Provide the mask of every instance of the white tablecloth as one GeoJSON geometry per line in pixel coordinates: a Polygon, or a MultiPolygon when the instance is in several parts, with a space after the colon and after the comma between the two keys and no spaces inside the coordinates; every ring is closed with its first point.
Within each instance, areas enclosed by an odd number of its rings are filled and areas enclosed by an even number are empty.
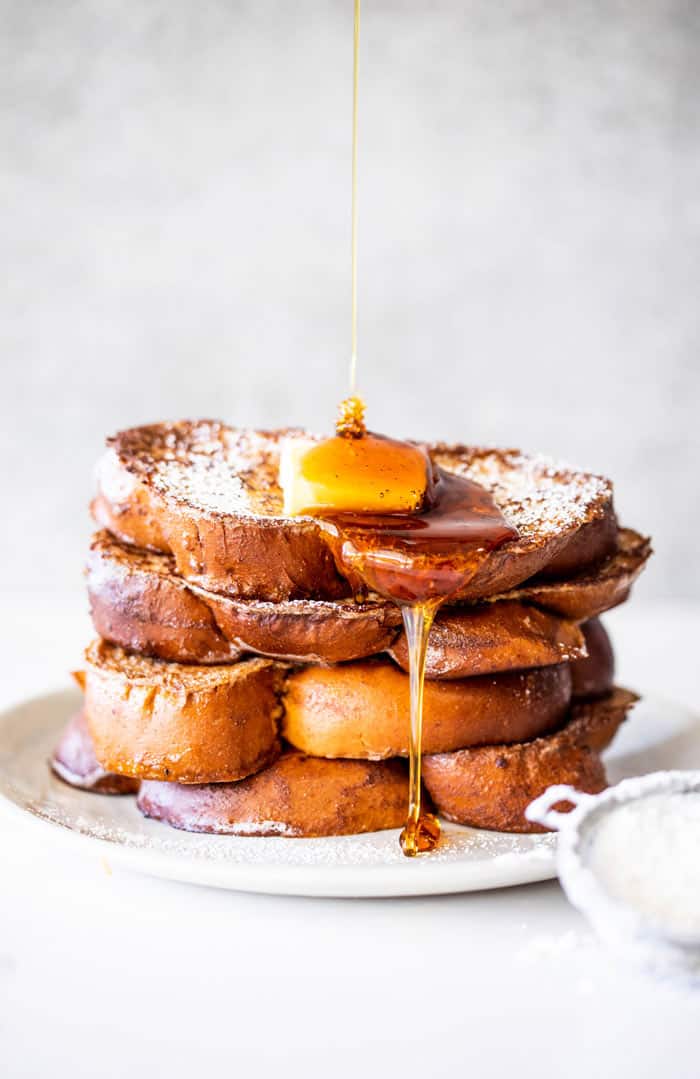
{"type": "MultiPolygon", "coordinates": [[[[606,1076],[696,1078],[700,1073],[700,995],[658,983],[621,967],[598,944],[555,882],[488,893],[410,900],[307,900],[230,893],[165,882],[111,869],[100,857],[55,846],[51,829],[19,822],[3,825],[0,840],[0,1077],[50,1077],[200,1076],[217,1067],[227,1076],[393,1076],[594,1079],[606,1076]]],[[[608,616],[619,654],[619,682],[663,694],[696,708],[700,687],[695,645],[700,631],[700,608],[680,605],[630,606],[608,616]]],[[[89,634],[87,619],[25,602],[5,614],[0,706],[66,683],[65,671],[78,663],[80,646],[89,634]]]]}

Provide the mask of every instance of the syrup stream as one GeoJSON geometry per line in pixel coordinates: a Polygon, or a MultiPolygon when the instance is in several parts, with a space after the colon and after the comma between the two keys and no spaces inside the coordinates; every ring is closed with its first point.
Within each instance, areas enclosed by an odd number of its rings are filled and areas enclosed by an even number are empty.
{"type": "Polygon", "coordinates": [[[358,215],[357,180],[358,120],[359,39],[360,33],[360,0],[354,0],[354,44],[353,67],[353,108],[352,131],[352,187],[351,260],[351,289],[352,293],[351,308],[351,352],[350,375],[350,393],[353,397],[356,392],[357,364],[357,249],[358,215]]]}
{"type": "MultiPolygon", "coordinates": [[[[375,590],[400,605],[409,651],[410,707],[409,768],[409,803],[407,821],[399,839],[404,855],[412,857],[434,849],[440,838],[440,824],[436,817],[422,810],[421,795],[423,696],[427,647],[430,630],[437,610],[476,572],[480,555],[514,536],[487,494],[470,482],[443,475],[441,479],[442,503],[415,517],[358,515],[354,521],[362,533],[346,545],[347,533],[337,523],[330,525],[339,542],[338,560],[358,573],[363,585],[375,590]],[[420,565],[420,555],[431,549],[430,539],[451,541],[452,554],[458,561],[467,560],[460,571],[453,566],[420,565]],[[392,558],[398,551],[400,558],[392,571],[392,558]]],[[[364,406],[356,392],[357,371],[358,137],[358,103],[360,19],[360,0],[354,0],[351,231],[351,335],[350,396],[341,406],[336,434],[362,442],[365,433],[364,406]]]]}

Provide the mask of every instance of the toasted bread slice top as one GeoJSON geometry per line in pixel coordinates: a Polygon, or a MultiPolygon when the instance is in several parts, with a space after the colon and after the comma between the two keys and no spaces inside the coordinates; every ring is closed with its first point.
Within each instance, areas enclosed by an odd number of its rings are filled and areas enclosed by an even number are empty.
{"type": "Polygon", "coordinates": [[[271,660],[262,658],[251,658],[238,663],[225,666],[189,665],[161,661],[128,652],[105,641],[97,639],[88,646],[85,653],[88,676],[120,680],[131,687],[142,686],[173,694],[213,693],[220,685],[234,691],[237,684],[249,683],[256,679],[262,672],[275,670],[275,665],[271,660]]]}
{"type": "MultiPolygon", "coordinates": [[[[299,520],[283,515],[283,496],[279,481],[280,444],[287,438],[321,439],[297,427],[268,431],[230,427],[218,421],[204,420],[150,425],[128,429],[107,440],[120,472],[128,473],[133,479],[151,484],[161,494],[207,513],[245,517],[265,517],[281,521],[299,520]]],[[[492,492],[502,512],[515,524],[523,538],[553,534],[585,525],[612,496],[612,483],[603,477],[569,468],[541,455],[529,455],[514,449],[491,449],[440,443],[427,447],[434,462],[447,471],[470,478],[492,492]]]]}
{"type": "MultiPolygon", "coordinates": [[[[128,429],[108,441],[109,448],[98,469],[98,493],[92,508],[97,521],[118,537],[135,545],[173,553],[180,574],[211,590],[272,600],[305,597],[333,598],[357,592],[360,582],[343,575],[333,560],[331,540],[320,522],[311,517],[285,517],[278,473],[282,440],[313,437],[295,428],[269,432],[232,428],[216,421],[185,421],[128,429]]],[[[501,591],[541,572],[559,575],[589,565],[614,550],[617,530],[612,503],[612,488],[609,480],[518,451],[438,444],[427,448],[436,465],[476,481],[489,490],[509,522],[517,528],[521,537],[490,553],[460,598],[471,599],[501,591]]]]}
{"type": "Polygon", "coordinates": [[[278,482],[280,446],[283,439],[297,437],[314,438],[307,432],[293,428],[269,432],[229,427],[219,421],[202,420],[155,424],[128,429],[107,440],[109,448],[106,461],[100,467],[100,481],[124,485],[122,489],[114,488],[116,495],[127,494],[135,482],[147,483],[164,496],[184,503],[194,511],[243,517],[284,519],[282,491],[278,482]]]}

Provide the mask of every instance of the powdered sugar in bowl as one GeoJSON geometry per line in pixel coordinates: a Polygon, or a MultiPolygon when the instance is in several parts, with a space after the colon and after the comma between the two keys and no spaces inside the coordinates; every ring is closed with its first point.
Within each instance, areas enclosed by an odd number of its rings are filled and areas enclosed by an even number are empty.
{"type": "Polygon", "coordinates": [[[568,786],[553,786],[529,806],[526,815],[531,820],[559,832],[557,865],[560,881],[570,901],[586,916],[602,939],[625,957],[663,976],[682,976],[700,984],[700,771],[668,771],[626,780],[598,795],[583,794],[568,786]],[[559,812],[552,807],[565,801],[575,806],[571,813],[559,812]]]}

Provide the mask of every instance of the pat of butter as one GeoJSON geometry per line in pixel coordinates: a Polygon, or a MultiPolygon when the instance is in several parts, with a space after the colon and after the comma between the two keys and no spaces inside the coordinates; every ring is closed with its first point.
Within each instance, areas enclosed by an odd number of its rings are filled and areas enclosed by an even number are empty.
{"type": "Polygon", "coordinates": [[[279,478],[284,497],[284,512],[288,515],[312,514],[322,512],[345,512],[375,514],[412,513],[420,508],[427,488],[430,463],[425,451],[411,444],[368,434],[360,438],[333,437],[320,442],[307,439],[289,439],[282,445],[279,478]]]}

